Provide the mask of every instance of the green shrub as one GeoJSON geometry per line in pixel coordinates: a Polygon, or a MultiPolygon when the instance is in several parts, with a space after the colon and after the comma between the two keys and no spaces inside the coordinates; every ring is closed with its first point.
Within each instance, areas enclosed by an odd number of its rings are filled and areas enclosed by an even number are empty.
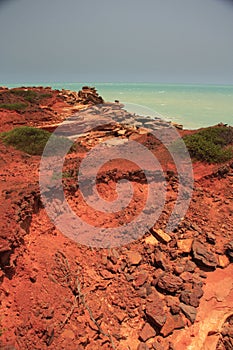
{"type": "Polygon", "coordinates": [[[233,153],[232,148],[228,146],[233,143],[233,128],[224,126],[219,126],[215,127],[210,127],[202,130],[194,134],[185,136],[184,135],[183,139],[189,152],[191,157],[197,160],[203,161],[207,161],[209,163],[217,163],[227,161],[233,157],[233,153]]]}
{"type": "Polygon", "coordinates": [[[26,109],[28,105],[25,103],[2,103],[1,105],[0,103],[0,108],[10,110],[21,111],[26,109]]]}
{"type": "Polygon", "coordinates": [[[34,91],[30,90],[18,89],[14,89],[16,90],[11,90],[11,93],[15,95],[23,97],[25,100],[31,103],[33,103],[37,100],[38,94],[34,91]]]}
{"type": "Polygon", "coordinates": [[[12,145],[17,149],[25,152],[32,155],[41,155],[48,140],[50,140],[50,152],[48,155],[58,154],[60,152],[69,145],[73,151],[72,145],[72,141],[64,137],[59,137],[53,135],[47,131],[32,127],[19,127],[7,132],[2,133],[0,137],[6,145],[12,145]]]}
{"type": "Polygon", "coordinates": [[[39,96],[40,99],[51,98],[53,95],[50,93],[44,93],[39,96]]]}
{"type": "Polygon", "coordinates": [[[25,100],[31,103],[35,103],[42,99],[52,97],[52,94],[50,93],[42,93],[42,94],[32,90],[18,89],[13,89],[15,90],[11,90],[11,93],[15,95],[23,97],[24,99],[25,100]]]}

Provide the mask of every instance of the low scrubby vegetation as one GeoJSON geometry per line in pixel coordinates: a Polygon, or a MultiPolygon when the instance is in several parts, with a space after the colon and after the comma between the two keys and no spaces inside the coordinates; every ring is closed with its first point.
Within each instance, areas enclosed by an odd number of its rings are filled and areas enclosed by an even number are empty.
{"type": "Polygon", "coordinates": [[[52,97],[52,94],[48,93],[42,93],[42,94],[35,91],[23,89],[12,89],[10,92],[11,94],[22,97],[27,101],[31,103],[35,103],[40,101],[42,99],[52,97]]]}
{"type": "Polygon", "coordinates": [[[58,153],[64,151],[62,150],[68,146],[71,147],[71,151],[75,150],[72,144],[73,144],[70,140],[66,138],[53,135],[47,131],[32,127],[19,127],[9,131],[1,134],[0,137],[4,143],[4,144],[13,146],[17,149],[27,153],[31,155],[41,155],[43,152],[47,142],[49,139],[50,145],[50,151],[48,155],[58,154],[58,153]]]}
{"type": "Polygon", "coordinates": [[[227,126],[218,126],[214,127],[209,127],[191,135],[184,136],[183,139],[191,157],[196,160],[205,161],[209,163],[218,163],[223,162],[229,160],[233,157],[233,151],[232,147],[233,141],[233,127],[227,126]]]}
{"type": "Polygon", "coordinates": [[[26,109],[28,105],[29,104],[24,103],[20,103],[20,102],[18,103],[2,103],[0,104],[0,108],[9,110],[22,111],[26,109]]]}

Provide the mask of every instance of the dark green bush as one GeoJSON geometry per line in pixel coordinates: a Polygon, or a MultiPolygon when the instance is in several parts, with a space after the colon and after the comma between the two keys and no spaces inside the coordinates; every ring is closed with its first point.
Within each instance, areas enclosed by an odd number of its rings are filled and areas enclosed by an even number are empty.
{"type": "Polygon", "coordinates": [[[64,137],[60,137],[52,135],[47,131],[39,129],[32,127],[19,127],[7,132],[1,133],[1,138],[6,145],[12,145],[17,149],[25,152],[32,155],[41,155],[43,152],[45,146],[50,138],[50,150],[51,150],[49,155],[57,154],[69,145],[73,151],[72,142],[68,139],[64,137]]]}
{"type": "Polygon", "coordinates": [[[51,98],[52,96],[52,94],[50,93],[44,93],[39,96],[40,99],[51,98]]]}
{"type": "Polygon", "coordinates": [[[11,90],[11,93],[15,95],[23,97],[25,100],[31,103],[33,103],[37,100],[38,94],[34,91],[30,90],[18,89],[14,89],[16,90],[11,90]]]}
{"type": "Polygon", "coordinates": [[[0,103],[0,108],[6,109],[9,110],[21,111],[26,109],[28,105],[25,103],[2,103],[1,105],[0,103]]]}
{"type": "Polygon", "coordinates": [[[31,103],[35,103],[42,99],[52,97],[52,94],[50,93],[41,93],[31,90],[17,89],[13,89],[15,90],[11,90],[11,93],[15,95],[23,97],[24,99],[25,100],[31,103]]]}
{"type": "Polygon", "coordinates": [[[233,143],[233,128],[225,126],[218,126],[216,127],[211,127],[201,130],[195,134],[184,136],[183,139],[189,152],[191,157],[197,160],[203,161],[207,161],[209,163],[217,163],[226,161],[232,158],[233,154],[232,147],[228,146],[233,143]]]}

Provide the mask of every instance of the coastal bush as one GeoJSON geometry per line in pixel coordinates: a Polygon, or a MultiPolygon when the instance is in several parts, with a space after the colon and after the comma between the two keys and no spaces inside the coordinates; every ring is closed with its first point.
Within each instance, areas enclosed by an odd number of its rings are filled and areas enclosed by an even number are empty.
{"type": "Polygon", "coordinates": [[[15,90],[11,90],[11,94],[12,94],[23,97],[24,99],[25,100],[31,103],[35,103],[42,99],[52,97],[52,94],[50,93],[43,93],[41,94],[35,91],[22,89],[13,89],[15,90]]]}
{"type": "Polygon", "coordinates": [[[26,109],[28,105],[25,103],[1,103],[0,106],[0,108],[10,110],[21,111],[26,109]]]}
{"type": "Polygon", "coordinates": [[[229,146],[233,144],[233,128],[225,126],[219,126],[215,127],[211,127],[201,130],[195,134],[189,135],[184,136],[183,139],[189,152],[191,157],[197,160],[203,161],[207,161],[209,163],[218,163],[226,161],[232,158],[233,154],[232,147],[229,146]]]}
{"type": "Polygon", "coordinates": [[[47,155],[55,155],[64,150],[68,145],[73,151],[72,141],[66,138],[53,135],[47,131],[32,127],[22,127],[16,128],[7,132],[2,133],[0,137],[1,137],[2,141],[7,145],[11,145],[17,149],[25,152],[32,155],[41,155],[43,152],[45,146],[49,139],[50,145],[50,153],[47,155]]]}

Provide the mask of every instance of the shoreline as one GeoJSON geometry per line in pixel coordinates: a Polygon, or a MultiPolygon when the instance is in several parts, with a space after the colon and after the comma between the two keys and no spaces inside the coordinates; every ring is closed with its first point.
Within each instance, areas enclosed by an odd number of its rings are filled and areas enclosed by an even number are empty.
{"type": "MultiPolygon", "coordinates": [[[[123,103],[132,107],[132,112],[141,113],[145,115],[152,115],[161,114],[166,120],[170,120],[179,124],[183,124],[186,129],[196,129],[200,127],[205,127],[217,124],[221,122],[225,123],[232,124],[233,107],[232,104],[233,88],[230,86],[212,86],[211,89],[208,85],[200,87],[192,85],[173,85],[165,84],[161,85],[152,83],[148,84],[135,84],[102,83],[94,84],[97,88],[101,95],[105,96],[106,100],[114,102],[115,98],[119,100],[123,103]],[[164,93],[160,93],[162,90],[164,93]]],[[[53,84],[49,83],[54,88],[62,89],[63,88],[77,91],[81,89],[82,83],[57,83],[53,84]]]]}

